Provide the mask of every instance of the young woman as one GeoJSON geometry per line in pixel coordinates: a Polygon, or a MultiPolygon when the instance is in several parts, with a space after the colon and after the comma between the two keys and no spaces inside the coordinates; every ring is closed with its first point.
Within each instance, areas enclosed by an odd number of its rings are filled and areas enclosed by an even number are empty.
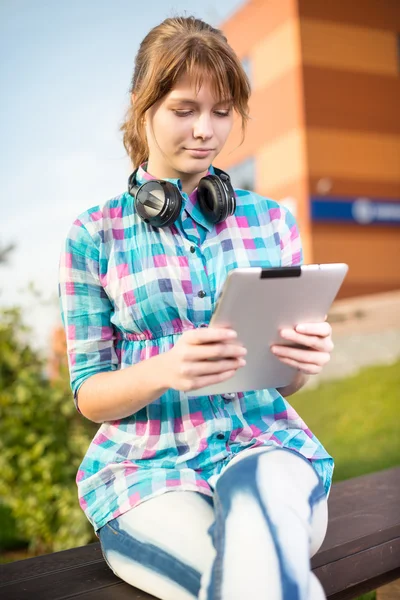
{"type": "Polygon", "coordinates": [[[310,568],[310,558],[322,544],[327,528],[327,498],[331,486],[333,460],[284,397],[302,387],[308,375],[319,372],[332,351],[331,327],[325,322],[282,331],[282,338],[307,346],[307,350],[277,345],[271,350],[284,362],[297,368],[296,380],[285,390],[271,389],[224,395],[193,397],[190,390],[228,379],[245,364],[246,352],[232,330],[206,327],[228,272],[235,267],[296,265],[303,260],[299,235],[293,216],[278,204],[247,190],[232,190],[228,177],[212,165],[231,132],[235,111],[241,118],[244,129],[248,115],[249,83],[241,65],[222,32],[193,17],[167,19],[145,36],[137,56],[132,83],[132,103],[123,126],[124,142],[135,170],[129,180],[128,191],[80,215],[69,232],[60,267],[60,297],[67,338],[71,384],[78,410],[87,418],[101,424],[76,475],[81,505],[99,537],[106,561],[118,577],[162,599],[188,600],[193,598],[227,600],[253,598],[317,600],[326,596],[310,568]]]}

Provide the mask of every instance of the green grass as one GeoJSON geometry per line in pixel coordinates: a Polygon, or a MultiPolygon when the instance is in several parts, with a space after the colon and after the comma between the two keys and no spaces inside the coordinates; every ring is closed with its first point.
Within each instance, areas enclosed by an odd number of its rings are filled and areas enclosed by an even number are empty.
{"type": "MultiPolygon", "coordinates": [[[[307,389],[290,399],[293,406],[335,460],[334,482],[400,465],[400,439],[398,421],[398,415],[400,395],[400,360],[393,365],[368,368],[361,371],[355,376],[345,379],[323,383],[316,389],[307,389]]],[[[376,600],[376,591],[361,596],[356,600],[376,600]]]]}
{"type": "Polygon", "coordinates": [[[392,365],[367,368],[350,378],[323,383],[316,389],[306,389],[289,400],[326,449],[335,458],[334,482],[400,465],[400,441],[398,416],[400,396],[400,360],[392,365]]]}

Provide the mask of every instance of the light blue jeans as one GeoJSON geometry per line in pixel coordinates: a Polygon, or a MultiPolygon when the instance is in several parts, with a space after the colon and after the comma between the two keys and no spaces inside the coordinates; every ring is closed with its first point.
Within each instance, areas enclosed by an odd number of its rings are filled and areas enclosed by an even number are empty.
{"type": "Polygon", "coordinates": [[[172,491],[150,499],[108,523],[98,531],[104,557],[115,574],[130,584],[163,600],[242,600],[246,598],[272,600],[324,600],[326,596],[318,580],[310,569],[310,559],[320,547],[326,534],[328,517],[327,499],[322,482],[308,460],[293,451],[273,447],[245,450],[232,460],[218,478],[213,499],[196,492],[172,491]]]}

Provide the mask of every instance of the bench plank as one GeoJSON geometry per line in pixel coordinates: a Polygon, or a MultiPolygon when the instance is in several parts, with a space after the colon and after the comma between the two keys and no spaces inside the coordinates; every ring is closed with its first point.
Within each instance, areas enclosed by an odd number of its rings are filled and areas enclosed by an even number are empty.
{"type": "Polygon", "coordinates": [[[400,536],[400,466],[390,469],[344,481],[333,485],[328,502],[329,518],[327,534],[319,551],[312,561],[312,568],[341,559],[372,546],[376,546],[384,542],[400,536]]]}
{"type": "MultiPolygon", "coordinates": [[[[371,591],[376,588],[371,586],[371,581],[380,579],[383,575],[386,582],[395,580],[398,576],[397,574],[400,570],[400,537],[397,540],[391,541],[347,557],[322,566],[314,570],[315,575],[318,577],[323,587],[328,598],[343,598],[347,597],[343,592],[347,591],[351,592],[350,598],[362,593],[362,591],[354,592],[359,588],[364,588],[366,583],[368,588],[366,591],[371,591]]],[[[373,584],[377,587],[376,583],[373,584]]]]}
{"type": "MultiPolygon", "coordinates": [[[[334,484],[329,499],[329,522],[327,535],[321,548],[311,561],[312,568],[322,584],[330,600],[345,600],[394,580],[400,577],[400,467],[334,484]]],[[[130,586],[118,579],[107,566],[102,556],[98,542],[86,546],[16,562],[0,566],[0,596],[12,600],[31,600],[36,597],[42,600],[66,600],[78,597],[83,600],[152,600],[152,596],[130,586]]]]}
{"type": "Polygon", "coordinates": [[[104,561],[99,543],[92,543],[85,546],[70,549],[28,559],[17,561],[0,566],[0,585],[7,582],[18,581],[64,571],[82,567],[84,565],[94,563],[103,563],[104,561]]]}
{"type": "Polygon", "coordinates": [[[126,584],[116,584],[114,587],[100,590],[92,593],[85,594],[84,600],[158,600],[153,596],[146,593],[142,591],[136,590],[126,584]]]}

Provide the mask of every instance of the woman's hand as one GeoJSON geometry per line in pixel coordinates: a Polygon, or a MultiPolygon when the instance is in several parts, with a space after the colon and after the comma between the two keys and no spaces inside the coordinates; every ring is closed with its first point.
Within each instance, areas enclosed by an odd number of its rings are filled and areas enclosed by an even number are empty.
{"type": "Polygon", "coordinates": [[[163,371],[161,375],[167,387],[186,392],[227,380],[235,374],[236,370],[246,364],[244,357],[247,351],[237,340],[237,333],[227,328],[208,327],[185,331],[174,347],[163,355],[162,367],[163,371]]]}
{"type": "Polygon", "coordinates": [[[272,345],[271,350],[282,362],[295,368],[299,371],[305,374],[316,374],[320,372],[324,366],[329,362],[331,353],[334,346],[332,340],[332,330],[330,324],[325,321],[321,323],[297,325],[294,329],[285,329],[280,332],[281,337],[285,340],[291,343],[302,346],[302,348],[293,347],[282,345],[272,345]]]}

